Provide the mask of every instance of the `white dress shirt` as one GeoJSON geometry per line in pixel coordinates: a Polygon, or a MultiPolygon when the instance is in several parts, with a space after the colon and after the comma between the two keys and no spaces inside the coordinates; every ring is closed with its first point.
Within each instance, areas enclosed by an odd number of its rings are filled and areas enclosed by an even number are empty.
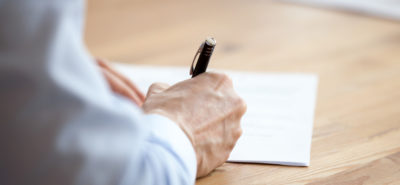
{"type": "Polygon", "coordinates": [[[145,115],[142,110],[127,99],[112,92],[93,59],[87,51],[83,42],[83,21],[85,4],[83,0],[0,0],[0,185],[65,185],[69,184],[92,185],[136,184],[141,185],[154,184],[158,185],[167,184],[193,184],[196,176],[196,157],[191,143],[185,134],[175,123],[164,117],[156,115],[145,115]]]}

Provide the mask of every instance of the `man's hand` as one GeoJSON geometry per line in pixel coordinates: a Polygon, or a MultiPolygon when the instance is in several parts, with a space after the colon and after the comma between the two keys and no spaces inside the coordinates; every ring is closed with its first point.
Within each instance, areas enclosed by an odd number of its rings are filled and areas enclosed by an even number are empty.
{"type": "Polygon", "coordinates": [[[108,63],[103,60],[99,59],[97,59],[98,64],[104,76],[109,84],[111,88],[114,92],[126,97],[132,101],[139,106],[143,104],[145,97],[143,93],[127,78],[111,67],[108,63]]]}
{"type": "Polygon", "coordinates": [[[231,79],[225,75],[213,73],[205,73],[196,77],[176,84],[170,87],[165,84],[154,84],[150,87],[145,101],[143,105],[143,110],[147,113],[154,113],[164,115],[177,123],[183,130],[191,141],[196,153],[197,161],[197,177],[201,177],[206,175],[214,169],[222,164],[226,161],[242,132],[240,125],[240,120],[246,110],[246,103],[234,92],[231,79]]]}

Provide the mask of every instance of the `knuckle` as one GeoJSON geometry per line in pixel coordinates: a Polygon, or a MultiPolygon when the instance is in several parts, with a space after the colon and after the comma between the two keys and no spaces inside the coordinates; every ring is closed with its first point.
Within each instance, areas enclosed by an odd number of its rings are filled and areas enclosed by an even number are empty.
{"type": "Polygon", "coordinates": [[[222,76],[220,77],[222,81],[228,84],[232,84],[232,80],[231,77],[226,74],[219,74],[222,76]]]}
{"type": "Polygon", "coordinates": [[[158,90],[159,92],[160,86],[158,83],[153,83],[153,85],[152,83],[148,89],[147,95],[145,96],[151,96],[157,92],[158,90]]]}
{"type": "Polygon", "coordinates": [[[243,133],[243,131],[241,127],[237,128],[239,129],[235,129],[237,130],[235,131],[233,137],[234,135],[235,140],[238,140],[241,136],[243,133]]]}
{"type": "Polygon", "coordinates": [[[159,88],[157,87],[159,87],[159,83],[154,83],[150,85],[149,89],[159,88]]]}
{"type": "Polygon", "coordinates": [[[219,80],[218,78],[219,84],[218,82],[219,86],[218,84],[219,87],[223,87],[224,89],[232,92],[233,90],[233,83],[231,77],[230,77],[227,75],[222,73],[220,74],[219,75],[219,80]]]}
{"type": "Polygon", "coordinates": [[[157,82],[156,82],[152,84],[151,85],[149,88],[149,89],[158,90],[162,90],[168,88],[169,86],[168,84],[157,82]]]}
{"type": "Polygon", "coordinates": [[[241,127],[238,129],[238,133],[239,137],[243,134],[243,129],[241,127]]]}
{"type": "Polygon", "coordinates": [[[218,79],[220,75],[220,73],[210,72],[206,72],[208,73],[205,73],[209,78],[214,79],[218,79]]]}
{"type": "Polygon", "coordinates": [[[239,127],[239,128],[235,130],[232,134],[232,138],[234,139],[235,143],[233,143],[234,146],[236,142],[240,137],[241,135],[242,137],[243,132],[242,128],[239,127]]]}
{"type": "Polygon", "coordinates": [[[247,108],[247,104],[246,103],[242,98],[238,97],[236,103],[237,107],[238,105],[238,110],[241,115],[242,115],[246,112],[247,108]]]}
{"type": "Polygon", "coordinates": [[[212,80],[215,85],[215,89],[218,90],[223,89],[225,91],[231,92],[233,88],[233,85],[232,80],[228,75],[221,73],[210,73],[211,77],[210,80],[212,80]]]}
{"type": "Polygon", "coordinates": [[[223,73],[211,73],[213,72],[209,73],[210,76],[215,79],[219,81],[221,81],[225,83],[232,83],[232,81],[231,76],[230,78],[227,74],[223,73]]]}

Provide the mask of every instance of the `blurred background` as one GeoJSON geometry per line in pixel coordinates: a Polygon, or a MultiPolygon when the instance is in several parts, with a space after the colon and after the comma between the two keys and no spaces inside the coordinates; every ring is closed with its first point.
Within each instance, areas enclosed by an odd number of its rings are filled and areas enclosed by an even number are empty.
{"type": "Polygon", "coordinates": [[[366,16],[358,11],[342,11],[345,9],[321,8],[316,4],[291,3],[284,1],[252,0],[204,0],[200,1],[158,0],[89,0],[86,30],[86,41],[91,52],[97,56],[120,62],[140,64],[175,65],[189,66],[200,43],[208,36],[214,36],[218,43],[211,63],[212,67],[247,70],[290,71],[302,71],[319,72],[333,62],[346,63],[350,61],[363,63],[367,66],[374,66],[374,61],[384,62],[377,55],[383,51],[399,60],[400,31],[400,24],[393,19],[386,17],[366,16]],[[394,46],[382,48],[382,42],[394,46]]]}

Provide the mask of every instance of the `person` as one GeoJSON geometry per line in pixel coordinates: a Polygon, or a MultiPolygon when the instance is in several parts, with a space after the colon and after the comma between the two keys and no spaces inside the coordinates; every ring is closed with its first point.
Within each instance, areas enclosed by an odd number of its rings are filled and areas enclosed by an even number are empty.
{"type": "Polygon", "coordinates": [[[128,80],[111,67],[107,62],[95,59],[87,52],[82,38],[84,9],[85,2],[81,0],[56,1],[52,0],[1,0],[0,5],[0,123],[0,184],[9,185],[29,184],[52,185],[80,184],[85,185],[137,184],[141,185],[154,184],[193,184],[196,178],[204,176],[225,162],[241,133],[240,120],[246,109],[245,102],[235,93],[231,80],[224,74],[206,73],[170,86],[156,83],[151,86],[145,96],[128,80]]]}

